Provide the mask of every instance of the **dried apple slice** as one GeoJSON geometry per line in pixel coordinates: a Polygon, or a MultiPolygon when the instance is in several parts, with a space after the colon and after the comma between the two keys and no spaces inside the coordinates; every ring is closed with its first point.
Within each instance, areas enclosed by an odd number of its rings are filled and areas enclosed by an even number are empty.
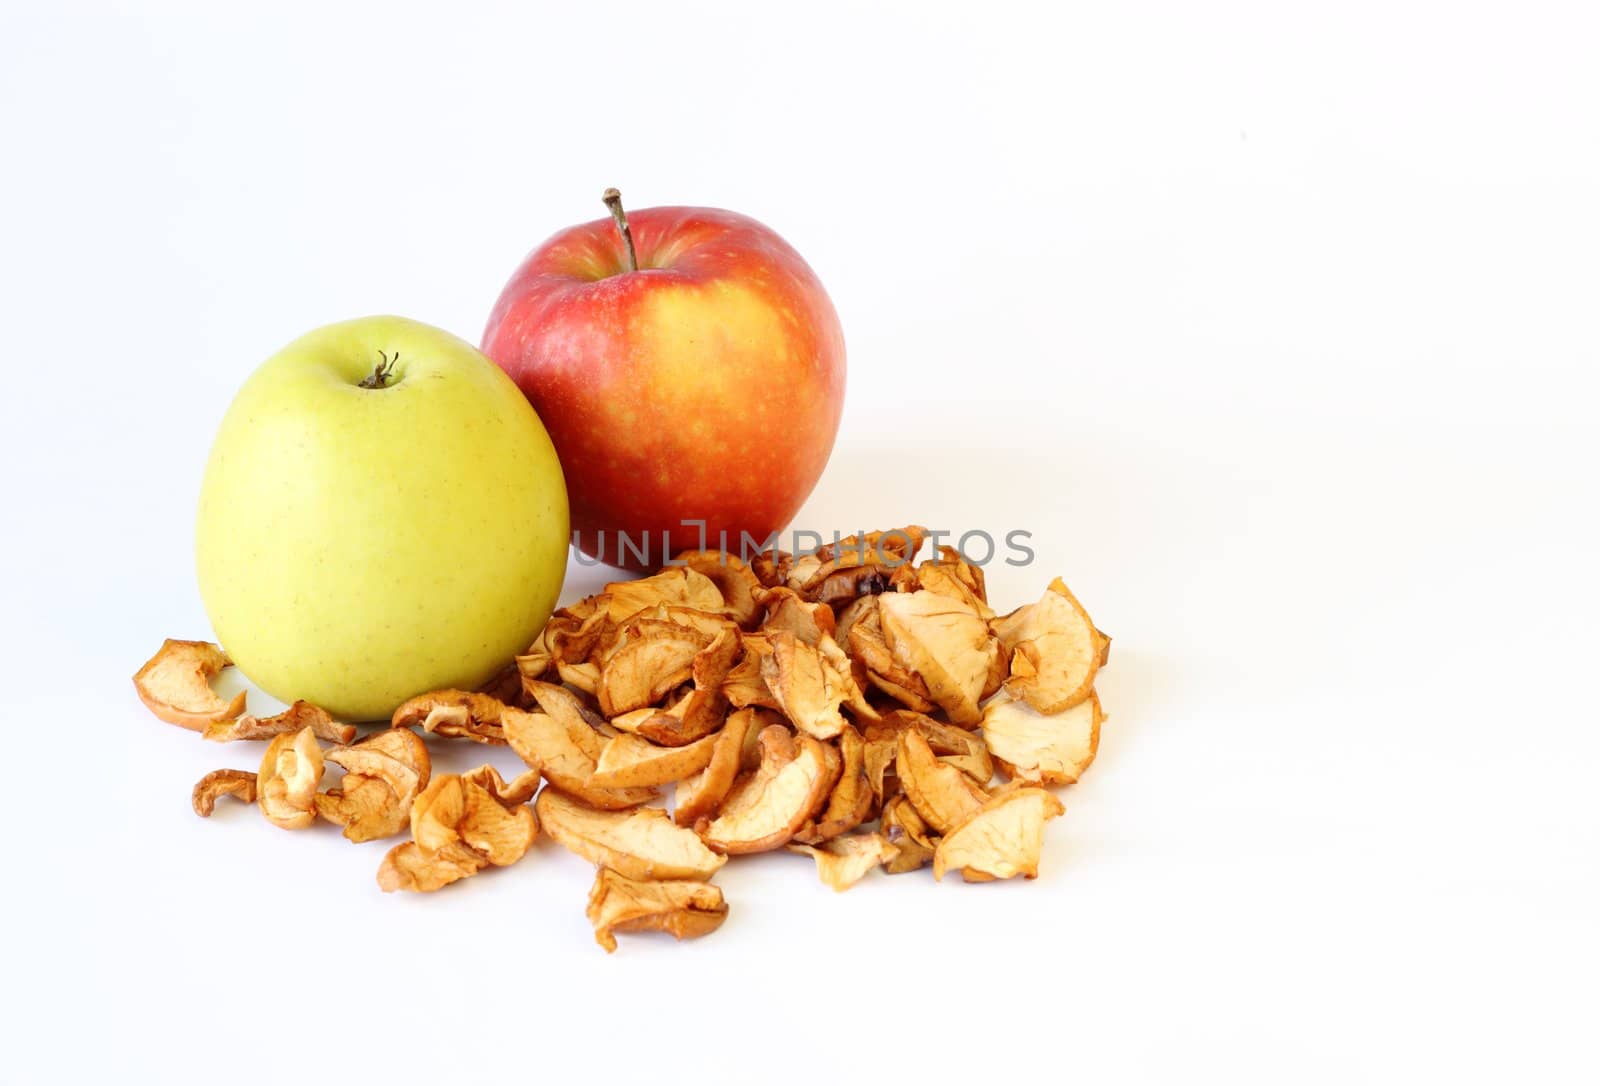
{"type": "Polygon", "coordinates": [[[307,727],[296,733],[278,735],[268,745],[257,774],[258,805],[269,822],[284,829],[302,829],[311,826],[316,819],[315,800],[318,785],[324,772],[324,757],[313,730],[307,727]]]}
{"type": "Polygon", "coordinates": [[[427,733],[449,738],[461,738],[485,745],[505,745],[506,741],[501,719],[509,706],[488,694],[454,689],[442,689],[414,697],[402,704],[393,715],[390,726],[397,729],[418,725],[427,733]]]}
{"type": "Polygon", "coordinates": [[[286,711],[263,719],[247,713],[231,720],[221,721],[205,727],[204,739],[223,742],[270,739],[281,734],[297,732],[303,728],[310,727],[320,740],[340,745],[347,745],[355,738],[357,730],[354,726],[338,722],[325,710],[306,701],[295,701],[286,711]]]}
{"type": "Polygon", "coordinates": [[[797,728],[817,739],[829,739],[838,735],[846,725],[839,706],[847,702],[858,708],[866,704],[849,671],[848,661],[830,638],[824,635],[822,646],[830,646],[832,651],[806,643],[787,631],[775,631],[769,635],[773,653],[761,660],[762,677],[784,713],[797,728]]]}
{"type": "Polygon", "coordinates": [[[726,612],[740,627],[753,628],[761,611],[752,593],[763,585],[746,563],[736,556],[722,551],[689,551],[678,555],[677,560],[712,581],[720,592],[726,612]]]}
{"type": "Polygon", "coordinates": [[[1041,713],[1054,715],[1087,699],[1100,664],[1103,642],[1107,649],[1110,643],[1097,631],[1088,615],[1061,580],[1056,577],[1039,601],[994,621],[992,628],[1010,659],[1011,676],[1004,686],[1041,713]]]}
{"type": "Polygon", "coordinates": [[[924,822],[907,796],[901,793],[886,802],[881,817],[881,831],[889,842],[898,848],[898,854],[885,863],[885,871],[890,874],[899,874],[919,869],[930,862],[940,840],[924,822]]]}
{"type": "Polygon", "coordinates": [[[865,669],[869,683],[908,708],[922,712],[934,711],[936,707],[922,678],[896,661],[883,638],[879,597],[872,597],[853,619],[848,634],[849,655],[865,669]]]}
{"type": "MultiPolygon", "coordinates": [[[[975,732],[940,722],[924,714],[907,710],[896,710],[882,715],[882,723],[895,730],[910,728],[921,734],[940,761],[958,767],[980,786],[987,786],[994,775],[994,764],[984,738],[975,732]]],[[[873,735],[881,734],[875,729],[873,735]]]]}
{"type": "Polygon", "coordinates": [[[587,711],[575,694],[563,687],[537,682],[530,684],[530,691],[543,711],[536,712],[508,709],[503,719],[507,738],[512,748],[525,763],[539,771],[551,786],[600,809],[619,810],[637,806],[657,797],[655,788],[608,789],[594,785],[592,779],[607,740],[588,722],[587,711]]]}
{"type": "Polygon", "coordinates": [[[810,735],[802,733],[788,749],[771,727],[762,731],[763,762],[743,785],[737,782],[715,819],[697,829],[710,847],[724,853],[737,854],[774,850],[787,843],[825,801],[837,777],[837,768],[830,773],[829,748],[810,735]]]}
{"type": "Polygon", "coordinates": [[[679,605],[716,613],[727,609],[722,592],[714,582],[702,572],[685,566],[669,568],[645,578],[608,584],[602,596],[603,609],[613,623],[622,623],[639,612],[660,604],[679,605]]]}
{"type": "Polygon", "coordinates": [[[434,778],[412,804],[410,819],[413,840],[392,848],[379,867],[378,883],[385,892],[400,890],[429,892],[472,875],[488,866],[507,866],[525,856],[539,830],[533,809],[521,803],[509,803],[479,781],[501,782],[497,791],[506,792],[497,772],[485,766],[468,775],[449,774],[434,778]]]}
{"type": "Polygon", "coordinates": [[[231,796],[245,804],[257,803],[257,774],[247,770],[221,769],[210,772],[196,784],[192,793],[192,805],[195,813],[201,817],[209,817],[213,814],[216,801],[223,795],[231,796]]]}
{"type": "Polygon", "coordinates": [[[998,648],[986,623],[964,604],[933,592],[921,591],[909,593],[892,593],[879,597],[879,611],[885,640],[897,664],[919,675],[927,687],[931,700],[943,709],[953,723],[975,725],[981,720],[979,701],[998,648]]]}
{"type": "Polygon", "coordinates": [[[812,554],[796,559],[785,580],[788,586],[808,595],[818,589],[824,581],[839,571],[855,567],[874,566],[898,567],[914,557],[926,537],[926,529],[913,525],[905,528],[862,533],[819,548],[812,554]]]}
{"type": "Polygon", "coordinates": [[[246,699],[244,690],[225,701],[210,687],[210,681],[233,662],[220,647],[209,642],[166,639],[158,652],[138,670],[133,679],[140,700],[161,720],[193,730],[203,731],[210,725],[236,718],[245,711],[246,699]]]}
{"type": "Polygon", "coordinates": [[[711,638],[697,629],[659,620],[647,620],[637,624],[602,663],[596,692],[602,713],[608,718],[647,706],[658,705],[668,693],[691,678],[695,658],[711,643],[711,638]]]}
{"type": "Polygon", "coordinates": [[[871,815],[875,796],[865,770],[866,744],[859,732],[847,725],[839,735],[838,746],[841,762],[841,771],[825,805],[815,819],[806,823],[795,835],[794,840],[806,844],[817,844],[839,836],[858,826],[871,815]]]}
{"type": "Polygon", "coordinates": [[[832,637],[836,624],[832,608],[825,603],[809,603],[791,588],[781,587],[770,589],[757,589],[754,598],[765,609],[761,629],[769,634],[781,630],[786,630],[807,644],[816,645],[824,635],[832,637]]]}
{"type": "Polygon", "coordinates": [[[772,654],[771,640],[764,634],[741,634],[742,655],[726,676],[723,685],[723,692],[729,703],[737,709],[755,706],[781,711],[779,703],[762,675],[763,660],[772,654]]]}
{"type": "Polygon", "coordinates": [[[818,847],[805,844],[791,844],[786,846],[789,851],[809,855],[814,859],[820,879],[837,892],[846,890],[875,868],[889,863],[898,857],[900,850],[898,846],[890,842],[880,833],[842,835],[829,840],[818,847]]]}
{"type": "Polygon", "coordinates": [[[713,756],[717,736],[709,735],[689,745],[676,747],[659,746],[635,734],[622,733],[608,740],[600,755],[590,783],[604,788],[645,787],[672,783],[694,775],[705,769],[713,756]]]}
{"type": "Polygon", "coordinates": [[[1045,785],[1075,783],[1096,757],[1103,716],[1098,698],[1092,691],[1088,698],[1054,716],[1041,714],[1026,701],[1007,693],[1000,694],[985,707],[983,735],[989,749],[1011,779],[1045,785]]]}
{"type": "Polygon", "coordinates": [[[541,793],[535,806],[542,826],[551,838],[581,856],[633,879],[707,879],[726,862],[726,858],[711,851],[692,831],[675,825],[662,809],[642,808],[623,813],[594,810],[549,789],[541,793]]]}
{"type": "Polygon", "coordinates": [[[329,752],[325,757],[346,770],[338,786],[314,797],[316,815],[343,827],[344,836],[355,843],[379,839],[399,833],[408,825],[413,802],[430,780],[431,763],[425,743],[407,727],[374,734],[358,744],[329,752]]]}
{"type": "Polygon", "coordinates": [[[596,942],[609,953],[616,950],[615,932],[661,931],[681,940],[703,936],[717,929],[726,917],[728,909],[721,890],[706,882],[691,880],[635,880],[600,866],[589,896],[586,914],[594,927],[596,942]]]}
{"type": "Polygon", "coordinates": [[[722,727],[729,704],[722,687],[740,651],[740,635],[737,629],[729,627],[719,632],[708,646],[695,656],[691,670],[693,688],[689,694],[665,712],[647,717],[638,725],[637,733],[652,742],[664,746],[685,746],[710,735],[722,727]]]}
{"type": "Polygon", "coordinates": [[[542,778],[537,770],[529,770],[515,777],[508,783],[494,766],[486,763],[461,775],[463,780],[484,789],[503,805],[510,807],[527,803],[537,791],[542,778]]]}
{"type": "Polygon", "coordinates": [[[900,734],[896,768],[897,778],[919,814],[936,833],[946,834],[978,813],[988,798],[984,790],[958,768],[941,762],[936,758],[927,741],[919,732],[909,729],[900,734]]]}
{"type": "Polygon", "coordinates": [[[1064,809],[1055,796],[1040,788],[1026,787],[999,792],[980,812],[945,836],[936,849],[933,862],[935,879],[941,879],[948,870],[959,870],[966,881],[985,881],[1023,876],[1030,879],[1037,876],[1044,826],[1047,821],[1062,814],[1064,809]]]}
{"type": "Polygon", "coordinates": [[[721,731],[712,737],[713,745],[711,759],[701,772],[678,782],[675,789],[673,818],[676,824],[691,828],[703,817],[709,817],[728,794],[741,768],[747,735],[763,726],[763,721],[771,714],[764,710],[750,708],[732,713],[721,731]]]}

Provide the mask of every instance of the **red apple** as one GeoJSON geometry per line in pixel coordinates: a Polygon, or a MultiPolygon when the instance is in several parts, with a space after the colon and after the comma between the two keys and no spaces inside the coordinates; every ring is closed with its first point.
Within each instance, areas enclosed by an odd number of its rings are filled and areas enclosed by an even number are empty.
{"type": "Polygon", "coordinates": [[[566,474],[575,544],[587,555],[627,568],[652,568],[679,551],[701,546],[701,530],[683,521],[705,521],[705,546],[738,552],[743,534],[760,541],[785,527],[813,488],[829,457],[842,411],[846,365],[842,332],[833,306],[814,272],[791,246],[760,222],[726,210],[658,206],[624,215],[614,189],[605,195],[614,217],[565,229],[531,253],[514,274],[491,312],[481,348],[521,387],[549,431],[566,474]]]}

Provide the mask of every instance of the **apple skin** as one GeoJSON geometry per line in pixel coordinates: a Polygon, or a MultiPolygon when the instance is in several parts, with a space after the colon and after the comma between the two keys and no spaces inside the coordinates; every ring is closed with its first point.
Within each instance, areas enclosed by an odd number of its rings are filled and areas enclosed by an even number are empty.
{"type": "Polygon", "coordinates": [[[482,350],[510,374],[545,421],[566,470],[575,543],[584,554],[627,568],[649,570],[677,551],[701,547],[700,531],[682,521],[704,520],[706,546],[717,548],[722,531],[735,554],[744,532],[759,540],[785,527],[814,487],[828,460],[838,427],[846,384],[845,346],[837,315],[819,280],[798,253],[770,229],[743,215],[716,209],[662,206],[628,213],[640,267],[631,272],[617,225],[609,218],[562,230],[528,256],[507,284],[489,318],[482,350]],[[649,561],[621,549],[616,533],[650,543],[649,561]]]}
{"type": "Polygon", "coordinates": [[[557,601],[567,566],[568,514],[561,466],[540,420],[515,385],[470,344],[430,326],[397,317],[373,317],[326,326],[300,338],[267,361],[249,378],[223,419],[206,467],[197,517],[196,552],[200,591],[217,637],[247,677],[280,700],[306,699],[349,721],[386,719],[407,697],[439,687],[476,687],[532,642],[557,601]],[[380,360],[380,351],[397,360],[387,388],[359,388],[380,360]]]}

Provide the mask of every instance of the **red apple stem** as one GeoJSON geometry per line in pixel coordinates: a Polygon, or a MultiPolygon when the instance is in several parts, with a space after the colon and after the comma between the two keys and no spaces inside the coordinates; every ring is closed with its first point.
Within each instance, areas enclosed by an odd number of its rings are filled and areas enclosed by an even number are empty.
{"type": "Polygon", "coordinates": [[[610,211],[625,245],[629,272],[638,271],[638,266],[634,242],[626,215],[622,205],[620,191],[615,188],[607,188],[602,197],[604,203],[610,211]]]}

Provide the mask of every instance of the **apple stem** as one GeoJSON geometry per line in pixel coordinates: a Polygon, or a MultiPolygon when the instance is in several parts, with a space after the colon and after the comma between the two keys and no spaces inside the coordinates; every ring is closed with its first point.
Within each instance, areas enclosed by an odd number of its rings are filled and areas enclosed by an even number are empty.
{"type": "Polygon", "coordinates": [[[638,270],[635,246],[625,211],[622,205],[620,191],[615,188],[607,188],[602,197],[604,203],[610,211],[625,245],[629,272],[638,270]]]}
{"type": "Polygon", "coordinates": [[[363,379],[358,386],[363,389],[382,389],[386,387],[393,373],[393,368],[399,357],[398,351],[392,358],[380,350],[380,361],[372,373],[363,379]]]}

